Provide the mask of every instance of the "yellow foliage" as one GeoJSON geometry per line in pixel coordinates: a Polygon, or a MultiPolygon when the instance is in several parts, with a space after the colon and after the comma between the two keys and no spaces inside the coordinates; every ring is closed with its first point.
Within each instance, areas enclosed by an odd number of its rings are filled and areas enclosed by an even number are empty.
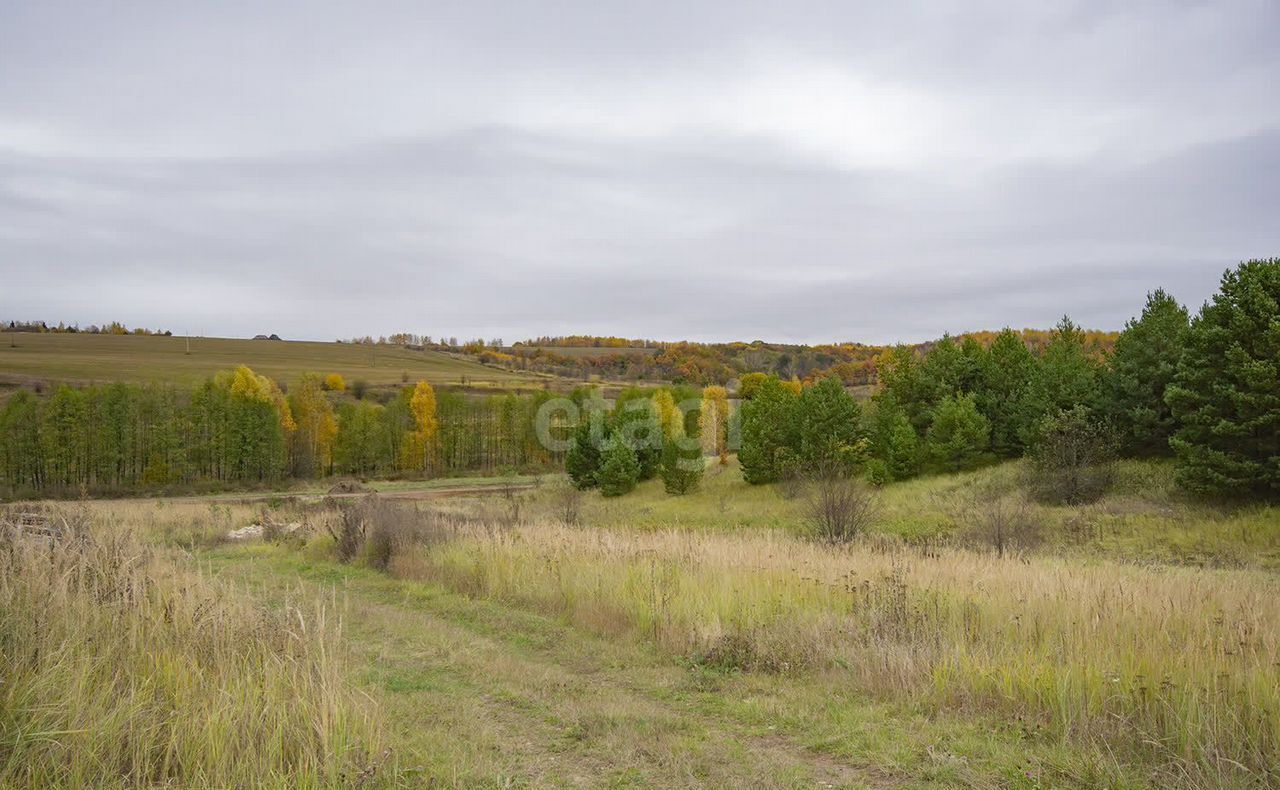
{"type": "Polygon", "coordinates": [[[682,414],[677,408],[670,390],[660,389],[652,398],[652,403],[656,417],[665,437],[669,439],[675,439],[683,435],[683,427],[682,414]]]}
{"type": "Polygon", "coordinates": [[[430,441],[436,435],[438,428],[438,422],[436,412],[437,406],[433,388],[426,380],[419,380],[416,385],[410,400],[410,409],[414,416],[418,432],[425,441],[430,441]]]}
{"type": "Polygon", "coordinates": [[[422,471],[428,468],[428,457],[438,431],[437,404],[433,388],[426,380],[419,380],[415,386],[409,400],[410,410],[415,420],[416,430],[409,433],[401,447],[398,462],[401,468],[422,471]]]}
{"type": "Polygon", "coordinates": [[[727,463],[728,447],[729,402],[726,388],[719,386],[709,386],[704,389],[699,421],[703,446],[705,450],[718,456],[721,464],[727,463]]]}
{"type": "Polygon", "coordinates": [[[295,431],[297,426],[287,399],[275,381],[263,375],[255,374],[248,366],[240,365],[232,372],[229,378],[222,372],[214,380],[220,385],[228,388],[232,396],[247,400],[269,403],[276,409],[282,428],[287,438],[295,431]]]}
{"type": "Polygon", "coordinates": [[[346,387],[345,381],[342,375],[335,373],[327,375],[324,382],[326,390],[340,392],[345,391],[346,387]]]}

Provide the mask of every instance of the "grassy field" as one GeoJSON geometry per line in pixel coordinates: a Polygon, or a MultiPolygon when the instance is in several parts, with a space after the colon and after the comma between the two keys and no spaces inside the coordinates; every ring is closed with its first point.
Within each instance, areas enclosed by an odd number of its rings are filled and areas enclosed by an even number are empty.
{"type": "Polygon", "coordinates": [[[307,371],[341,374],[349,383],[361,379],[374,386],[395,385],[424,378],[436,385],[499,389],[517,387],[541,388],[548,378],[491,367],[436,351],[415,351],[395,346],[377,346],[318,342],[191,338],[189,355],[185,337],[15,333],[0,339],[0,377],[22,382],[31,381],[64,382],[113,381],[197,383],[215,373],[242,364],[279,381],[294,382],[307,371]]]}
{"type": "MultiPolygon", "coordinates": [[[[1161,463],[1123,466],[1116,491],[1094,507],[1032,509],[1042,532],[1034,550],[1000,556],[965,536],[966,508],[1016,495],[1017,464],[891,486],[873,531],[844,549],[817,544],[805,538],[802,494],[744,484],[732,467],[710,474],[699,494],[671,499],[650,483],[620,500],[586,495],[576,526],[561,521],[563,488],[548,479],[530,492],[381,505],[351,563],[338,562],[331,530],[341,535],[342,515],[318,499],[295,498],[266,503],[122,501],[78,505],[105,534],[130,529],[159,547],[178,546],[206,581],[269,613],[327,608],[326,655],[342,676],[330,691],[342,711],[367,710],[369,724],[351,730],[345,759],[299,764],[305,777],[360,763],[368,749],[385,749],[374,783],[497,788],[520,786],[1169,787],[1268,786],[1280,780],[1280,521],[1274,508],[1220,509],[1181,501],[1161,463]],[[222,535],[263,516],[305,527],[277,541],[226,542],[222,535]]],[[[54,743],[67,739],[53,723],[44,726],[54,743]]]]}

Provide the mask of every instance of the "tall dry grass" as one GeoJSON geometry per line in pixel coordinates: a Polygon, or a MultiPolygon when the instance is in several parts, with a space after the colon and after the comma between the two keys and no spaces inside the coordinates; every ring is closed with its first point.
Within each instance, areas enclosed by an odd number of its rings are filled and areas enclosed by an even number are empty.
{"type": "Polygon", "coordinates": [[[454,590],[564,615],[577,624],[607,634],[639,633],[671,651],[712,664],[778,672],[821,670],[836,683],[847,683],[880,697],[1020,719],[1028,730],[1069,738],[1151,767],[1153,778],[1186,784],[1280,782],[1280,579],[1265,572],[1139,566],[1072,559],[1005,557],[949,549],[921,552],[878,537],[841,548],[819,546],[776,531],[725,533],[675,531],[581,530],[546,522],[499,529],[456,522],[450,540],[392,556],[390,570],[405,577],[436,582],[454,590]]]}
{"type": "Polygon", "coordinates": [[[143,545],[128,532],[57,521],[56,536],[39,534],[0,520],[0,787],[94,786],[279,787],[354,786],[376,779],[380,735],[364,707],[345,689],[333,621],[318,603],[269,612],[230,588],[200,575],[167,551],[143,545]]]}

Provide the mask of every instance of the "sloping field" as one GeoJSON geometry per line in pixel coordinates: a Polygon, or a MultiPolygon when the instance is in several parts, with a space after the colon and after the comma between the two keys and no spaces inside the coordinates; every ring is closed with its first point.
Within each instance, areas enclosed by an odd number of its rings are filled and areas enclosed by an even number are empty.
{"type": "Polygon", "coordinates": [[[435,351],[417,351],[395,346],[372,346],[319,342],[191,338],[189,354],[185,337],[23,333],[0,337],[0,377],[12,380],[75,381],[156,381],[195,383],[218,371],[244,364],[275,379],[291,383],[306,371],[341,374],[349,382],[362,379],[374,386],[424,378],[437,385],[461,385],[500,388],[541,384],[546,378],[490,367],[435,351]]]}

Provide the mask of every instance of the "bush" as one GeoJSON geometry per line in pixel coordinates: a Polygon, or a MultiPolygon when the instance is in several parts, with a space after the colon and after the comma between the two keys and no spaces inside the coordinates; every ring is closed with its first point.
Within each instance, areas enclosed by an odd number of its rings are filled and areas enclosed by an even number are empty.
{"type": "Polygon", "coordinates": [[[959,538],[962,543],[991,549],[1000,557],[1011,551],[1029,549],[1039,544],[1041,537],[1041,523],[1032,512],[1029,502],[1020,492],[1005,492],[989,486],[970,486],[953,494],[941,504],[959,530],[959,538]]]}
{"type": "Polygon", "coordinates": [[[633,490],[640,476],[640,465],[635,452],[624,438],[619,435],[611,439],[604,452],[598,478],[602,495],[609,497],[623,495],[633,490]]]}
{"type": "Polygon", "coordinates": [[[890,473],[888,464],[883,459],[872,459],[866,463],[866,478],[868,483],[875,487],[881,487],[893,481],[890,473]]]}
{"type": "Polygon", "coordinates": [[[358,554],[367,566],[382,571],[389,569],[395,556],[404,553],[408,548],[439,543],[447,537],[446,526],[435,514],[421,512],[412,504],[394,502],[370,495],[355,503],[347,503],[341,508],[338,534],[355,536],[342,541],[335,537],[340,561],[348,561],[358,554]]]}
{"type": "Polygon", "coordinates": [[[1037,441],[1032,449],[1028,489],[1038,500],[1054,504],[1083,504],[1096,501],[1104,495],[1113,481],[1116,441],[1110,426],[1093,418],[1085,406],[1077,406],[1045,417],[1039,425],[1037,441]]]}
{"type": "Polygon", "coordinates": [[[583,495],[582,491],[570,481],[565,481],[552,488],[551,499],[556,517],[566,525],[573,526],[579,524],[583,495]]]}
{"type": "Polygon", "coordinates": [[[879,498],[876,492],[843,475],[818,473],[809,479],[806,507],[806,521],[815,538],[823,543],[841,544],[850,542],[873,523],[879,514],[879,498]]]}
{"type": "Polygon", "coordinates": [[[343,563],[350,562],[363,548],[367,530],[367,509],[361,501],[353,503],[343,503],[338,512],[337,523],[326,523],[326,529],[333,540],[336,559],[343,563]]]}

